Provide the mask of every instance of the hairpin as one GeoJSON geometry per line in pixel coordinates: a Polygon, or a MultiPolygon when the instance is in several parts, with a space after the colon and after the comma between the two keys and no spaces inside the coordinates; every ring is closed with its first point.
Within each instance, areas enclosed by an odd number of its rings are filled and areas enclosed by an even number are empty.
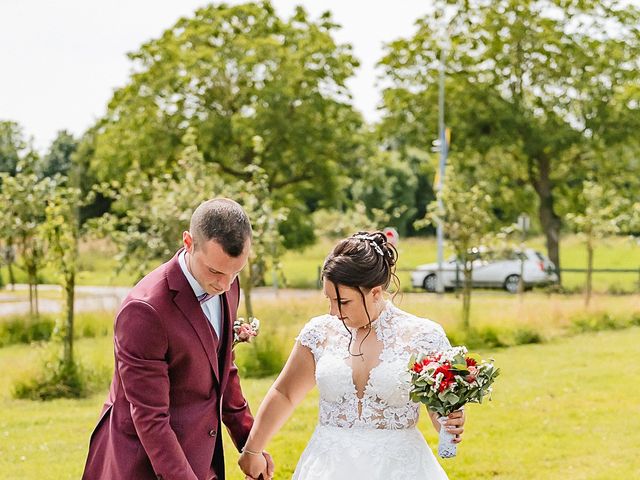
{"type": "Polygon", "coordinates": [[[381,248],[375,240],[376,237],[371,235],[356,234],[351,237],[353,238],[365,241],[369,241],[370,243],[379,255],[384,257],[384,254],[381,248]]]}

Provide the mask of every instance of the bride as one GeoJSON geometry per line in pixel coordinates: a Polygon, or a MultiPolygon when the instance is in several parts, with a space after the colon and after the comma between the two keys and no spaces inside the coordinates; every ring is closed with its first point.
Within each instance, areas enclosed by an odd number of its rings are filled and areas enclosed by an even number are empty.
{"type": "MultiPolygon", "coordinates": [[[[260,474],[267,475],[266,464],[262,452],[273,435],[279,430],[308,392],[317,384],[320,392],[319,422],[297,465],[293,478],[304,480],[335,480],[361,478],[385,480],[402,479],[440,480],[448,478],[416,427],[420,407],[409,399],[410,377],[407,368],[411,354],[446,350],[450,345],[440,325],[404,312],[383,297],[394,276],[397,252],[381,232],[361,232],[338,243],[325,261],[322,272],[324,294],[330,302],[330,313],[313,318],[303,328],[284,368],[261,404],[252,429],[238,462],[248,478],[258,478],[260,474]]],[[[445,426],[460,442],[464,421],[464,413],[456,412],[449,416],[445,426]]],[[[441,427],[435,413],[428,412],[437,432],[441,427]]]]}

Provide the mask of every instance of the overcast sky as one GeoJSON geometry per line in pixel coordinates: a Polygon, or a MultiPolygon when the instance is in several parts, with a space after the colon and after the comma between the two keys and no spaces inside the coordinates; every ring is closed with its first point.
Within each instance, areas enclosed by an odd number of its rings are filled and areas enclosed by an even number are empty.
{"type": "MultiPolygon", "coordinates": [[[[157,37],[180,17],[191,15],[195,9],[210,2],[194,0],[0,0],[0,120],[14,120],[22,125],[27,135],[34,137],[36,148],[45,150],[60,129],[67,129],[78,136],[103,113],[114,89],[126,83],[131,65],[125,54],[138,48],[145,41],[157,37]]],[[[356,107],[370,120],[375,119],[379,95],[375,85],[376,77],[375,64],[381,56],[383,43],[414,33],[414,21],[428,12],[430,2],[422,0],[327,0],[313,1],[273,0],[279,16],[289,17],[295,5],[302,4],[315,20],[325,10],[332,11],[335,21],[343,26],[337,35],[338,41],[351,43],[362,65],[350,84],[356,107]]]]}

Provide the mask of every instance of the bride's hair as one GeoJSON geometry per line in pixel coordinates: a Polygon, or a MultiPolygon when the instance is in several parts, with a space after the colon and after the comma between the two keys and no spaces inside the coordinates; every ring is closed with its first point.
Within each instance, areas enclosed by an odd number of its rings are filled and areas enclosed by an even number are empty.
{"type": "MultiPolygon", "coordinates": [[[[341,315],[341,305],[338,287],[340,285],[356,289],[360,293],[369,323],[371,327],[371,318],[366,306],[364,295],[374,287],[380,286],[386,291],[393,280],[396,294],[399,289],[400,284],[395,272],[398,254],[394,246],[388,242],[386,235],[381,231],[369,232],[361,231],[345,239],[339,241],[325,260],[322,270],[322,278],[330,281],[335,285],[338,307],[341,315]]],[[[362,341],[361,345],[369,334],[370,328],[362,341]]],[[[348,347],[351,354],[351,340],[348,347]]],[[[350,335],[351,331],[347,328],[350,335]]]]}

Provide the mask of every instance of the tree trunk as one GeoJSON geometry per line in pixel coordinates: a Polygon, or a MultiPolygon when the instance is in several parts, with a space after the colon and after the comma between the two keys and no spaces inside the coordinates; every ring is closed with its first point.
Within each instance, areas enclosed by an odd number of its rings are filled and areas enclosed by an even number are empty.
{"type": "Polygon", "coordinates": [[[29,294],[30,315],[31,319],[35,317],[34,298],[34,283],[31,268],[28,268],[27,271],[28,284],[29,294]]]}
{"type": "Polygon", "coordinates": [[[590,233],[587,239],[587,256],[588,254],[587,263],[587,275],[586,282],[585,303],[585,307],[588,307],[590,302],[592,291],[592,283],[593,263],[593,259],[594,255],[593,250],[593,239],[590,233]]]}
{"type": "Polygon", "coordinates": [[[75,274],[68,274],[65,284],[66,296],[66,330],[64,340],[64,361],[66,365],[73,365],[73,359],[74,329],[74,302],[75,280],[75,274]]]}
{"type": "Polygon", "coordinates": [[[244,296],[245,310],[246,310],[247,320],[253,316],[253,310],[251,296],[253,280],[252,270],[253,266],[250,260],[243,271],[242,280],[242,288],[244,296]]]}
{"type": "Polygon", "coordinates": [[[13,262],[9,261],[7,265],[8,269],[9,277],[9,282],[12,286],[11,290],[15,292],[15,279],[13,269],[13,262]]]}
{"type": "Polygon", "coordinates": [[[37,268],[34,272],[33,280],[34,282],[34,287],[35,313],[37,319],[39,316],[39,309],[38,288],[38,275],[37,268]]]}
{"type": "Polygon", "coordinates": [[[550,163],[548,158],[537,159],[538,171],[538,177],[533,183],[534,188],[539,198],[539,217],[546,239],[547,254],[555,266],[558,277],[558,282],[561,286],[559,247],[560,238],[561,218],[554,212],[554,201],[550,176],[550,163]]]}
{"type": "Polygon", "coordinates": [[[472,268],[470,269],[465,266],[464,273],[463,301],[463,309],[462,314],[463,326],[465,331],[469,331],[470,327],[470,314],[471,294],[472,268]]]}

